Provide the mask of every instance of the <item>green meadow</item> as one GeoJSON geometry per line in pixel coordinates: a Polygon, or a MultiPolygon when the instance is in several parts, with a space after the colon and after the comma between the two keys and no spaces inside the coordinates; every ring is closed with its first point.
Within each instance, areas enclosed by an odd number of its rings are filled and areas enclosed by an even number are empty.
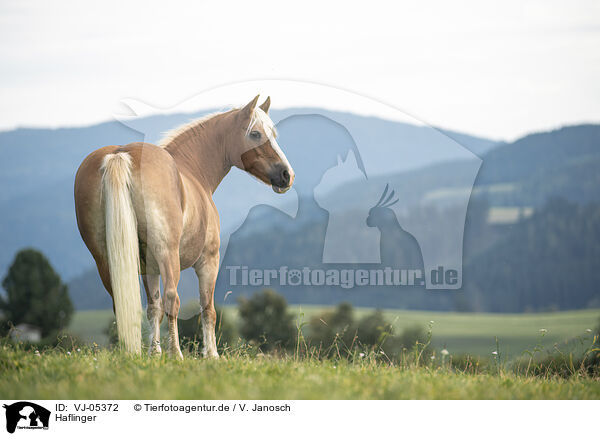
{"type": "MultiPolygon", "coordinates": [[[[399,332],[408,327],[419,326],[425,329],[432,327],[432,346],[437,349],[446,348],[451,354],[469,354],[475,356],[489,356],[496,348],[496,337],[501,350],[505,356],[517,357],[526,351],[535,347],[547,349],[568,344],[576,348],[578,339],[591,335],[586,330],[594,330],[600,319],[600,310],[586,310],[544,313],[515,314],[463,313],[384,310],[386,317],[393,324],[395,331],[399,332]]],[[[69,330],[86,342],[95,342],[101,345],[106,344],[107,338],[105,331],[112,317],[112,310],[104,311],[82,311],[75,314],[69,330]]],[[[290,306],[289,309],[300,324],[330,308],[318,306],[290,306]]],[[[230,321],[237,322],[237,310],[235,306],[226,306],[222,309],[230,321]]],[[[358,317],[364,316],[373,310],[366,308],[354,308],[358,317]]]]}
{"type": "MultiPolygon", "coordinates": [[[[184,348],[184,361],[177,361],[166,356],[128,355],[117,348],[103,347],[107,340],[105,331],[112,318],[112,311],[77,312],[69,329],[87,344],[63,343],[53,347],[37,347],[3,341],[0,345],[0,397],[7,399],[371,399],[600,399],[600,382],[597,371],[581,365],[581,356],[597,365],[599,348],[594,333],[598,320],[598,312],[591,310],[567,312],[527,314],[487,314],[420,312],[387,310],[385,315],[397,331],[417,325],[431,328],[431,341],[406,351],[397,359],[391,359],[379,349],[357,350],[345,355],[323,357],[310,348],[300,346],[288,354],[272,353],[264,354],[252,344],[239,343],[226,349],[216,361],[204,359],[189,348],[184,348]]],[[[299,325],[328,309],[323,307],[292,307],[292,311],[299,325]]],[[[229,321],[237,321],[237,308],[230,306],[223,309],[229,321]]],[[[357,318],[371,313],[372,309],[356,309],[357,318]]]]}
{"type": "Polygon", "coordinates": [[[39,354],[34,351],[5,346],[0,355],[0,397],[7,399],[288,399],[600,399],[600,381],[591,377],[520,376],[508,371],[460,372],[447,367],[392,365],[369,356],[356,360],[325,360],[238,354],[226,354],[217,361],[204,360],[186,353],[184,361],[176,361],[167,357],[129,356],[121,352],[86,347],[69,351],[58,349],[44,351],[39,354]]]}

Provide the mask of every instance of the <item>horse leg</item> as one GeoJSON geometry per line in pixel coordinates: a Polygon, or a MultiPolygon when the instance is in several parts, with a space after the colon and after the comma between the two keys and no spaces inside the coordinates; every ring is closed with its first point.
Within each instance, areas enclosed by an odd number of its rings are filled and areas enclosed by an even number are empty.
{"type": "Polygon", "coordinates": [[[115,308],[110,276],[110,272],[106,258],[104,259],[100,259],[96,261],[96,265],[102,282],[105,288],[111,297],[113,304],[113,314],[115,314],[115,308]]]}
{"type": "Polygon", "coordinates": [[[215,333],[216,313],[214,306],[214,293],[215,285],[218,273],[219,261],[218,249],[215,254],[213,253],[203,256],[194,266],[199,282],[199,289],[201,309],[201,317],[203,333],[203,353],[204,357],[215,358],[219,357],[217,350],[215,333]]]}
{"type": "Polygon", "coordinates": [[[160,327],[164,314],[160,296],[160,275],[144,275],[143,280],[148,302],[147,315],[150,325],[151,332],[149,338],[149,355],[156,354],[160,355],[162,351],[160,344],[160,327]]]}
{"type": "Polygon", "coordinates": [[[170,251],[162,260],[159,260],[159,265],[164,287],[163,307],[168,319],[169,335],[169,353],[171,356],[181,360],[183,357],[179,344],[178,328],[177,321],[180,305],[180,300],[177,291],[177,287],[180,275],[179,249],[170,251]]]}

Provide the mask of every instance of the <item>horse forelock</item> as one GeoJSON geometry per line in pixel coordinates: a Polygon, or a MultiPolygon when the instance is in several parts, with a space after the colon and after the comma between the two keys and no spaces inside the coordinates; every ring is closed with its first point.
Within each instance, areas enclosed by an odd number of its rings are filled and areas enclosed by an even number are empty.
{"type": "Polygon", "coordinates": [[[269,140],[274,140],[277,136],[277,132],[274,124],[270,117],[261,109],[258,107],[256,107],[253,112],[246,130],[246,136],[258,125],[262,127],[269,140]]]}

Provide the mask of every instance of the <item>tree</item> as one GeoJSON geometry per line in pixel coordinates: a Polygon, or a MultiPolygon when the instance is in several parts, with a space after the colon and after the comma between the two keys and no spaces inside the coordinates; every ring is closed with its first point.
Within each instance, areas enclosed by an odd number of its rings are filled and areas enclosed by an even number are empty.
{"type": "Polygon", "coordinates": [[[410,349],[415,346],[416,342],[424,343],[427,336],[423,329],[417,326],[407,328],[398,335],[395,330],[382,311],[377,309],[357,319],[354,314],[353,306],[349,303],[345,302],[340,304],[333,309],[312,317],[310,321],[308,337],[311,344],[316,347],[320,347],[324,352],[323,356],[342,355],[347,355],[357,351],[364,351],[370,349],[377,351],[383,350],[388,357],[397,356],[403,348],[410,349]]]}
{"type": "Polygon", "coordinates": [[[242,337],[247,340],[260,344],[260,348],[264,350],[271,350],[277,347],[288,348],[294,345],[294,340],[296,336],[296,330],[293,322],[292,315],[287,312],[287,303],[284,297],[278,294],[274,290],[268,289],[255,294],[250,299],[242,298],[239,299],[239,312],[241,320],[241,325],[240,332],[242,337]]]}
{"type": "Polygon", "coordinates": [[[392,326],[385,318],[381,310],[374,310],[372,313],[360,319],[357,330],[357,338],[360,343],[371,346],[376,345],[380,345],[385,341],[386,337],[392,334],[392,326]]]}
{"type": "Polygon", "coordinates": [[[355,341],[356,329],[353,306],[350,303],[344,302],[338,305],[334,310],[329,310],[311,318],[309,325],[309,337],[314,346],[321,346],[325,349],[329,349],[336,340],[343,345],[343,351],[351,347],[355,341]]]}
{"type": "Polygon", "coordinates": [[[54,270],[45,256],[37,250],[31,249],[26,249],[18,252],[6,276],[3,280],[2,285],[6,292],[6,296],[0,296],[0,309],[3,313],[4,321],[17,325],[23,323],[31,324],[40,328],[42,337],[47,337],[57,332],[68,325],[73,312],[73,306],[68,294],[68,289],[59,276],[54,270]]]}

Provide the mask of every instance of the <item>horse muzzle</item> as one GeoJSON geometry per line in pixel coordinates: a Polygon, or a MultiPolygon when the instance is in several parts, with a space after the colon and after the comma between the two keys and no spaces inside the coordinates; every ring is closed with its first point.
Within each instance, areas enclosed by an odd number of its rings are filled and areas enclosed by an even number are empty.
{"type": "Polygon", "coordinates": [[[287,192],[291,187],[293,183],[295,176],[294,172],[290,167],[283,165],[278,165],[276,170],[272,176],[270,177],[270,181],[273,191],[280,194],[287,192]]]}

